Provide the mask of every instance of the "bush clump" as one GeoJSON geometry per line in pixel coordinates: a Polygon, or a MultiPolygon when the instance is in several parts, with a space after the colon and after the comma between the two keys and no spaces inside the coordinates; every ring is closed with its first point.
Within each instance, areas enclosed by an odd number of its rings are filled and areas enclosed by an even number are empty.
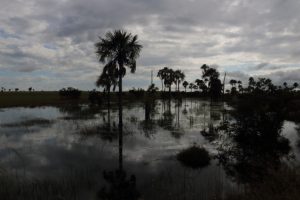
{"type": "Polygon", "coordinates": [[[88,95],[89,102],[92,104],[96,104],[101,105],[102,103],[102,99],[99,91],[98,93],[96,90],[93,90],[89,92],[88,95]]]}
{"type": "Polygon", "coordinates": [[[181,162],[184,166],[189,167],[194,169],[199,168],[206,166],[210,163],[210,157],[208,152],[206,149],[195,146],[193,146],[186,149],[185,149],[177,154],[177,160],[181,162]]]}
{"type": "Polygon", "coordinates": [[[61,88],[63,89],[59,90],[59,94],[61,97],[72,98],[79,98],[81,95],[81,91],[77,89],[70,87],[66,88],[61,88]]]}

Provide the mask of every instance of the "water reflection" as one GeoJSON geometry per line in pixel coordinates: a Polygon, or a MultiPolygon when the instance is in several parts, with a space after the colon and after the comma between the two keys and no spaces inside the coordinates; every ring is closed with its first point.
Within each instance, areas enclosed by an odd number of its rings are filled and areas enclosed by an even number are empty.
{"type": "MultiPolygon", "coordinates": [[[[103,186],[98,193],[99,199],[110,200],[132,200],[139,199],[140,195],[136,188],[136,176],[133,174],[128,178],[125,170],[123,166],[123,106],[121,102],[119,105],[119,118],[118,135],[119,141],[118,145],[119,151],[118,150],[119,155],[118,156],[119,160],[118,165],[118,169],[115,170],[103,171],[103,179],[107,182],[108,186],[103,186]]],[[[146,101],[145,110],[145,122],[150,121],[150,115],[152,108],[152,104],[146,101]]],[[[108,125],[110,130],[110,106],[108,106],[108,121],[107,125],[108,125]]]]}
{"type": "MultiPolygon", "coordinates": [[[[8,127],[0,126],[0,167],[20,176],[25,172],[27,179],[43,179],[64,177],[72,171],[78,171],[93,180],[88,194],[96,194],[103,199],[113,199],[120,198],[112,194],[128,195],[133,199],[141,195],[143,199],[212,199],[216,193],[220,194],[236,185],[231,180],[225,177],[224,169],[233,180],[241,182],[254,181],[261,178],[266,172],[269,165],[275,167],[291,153],[288,142],[283,136],[289,129],[283,128],[283,119],[270,115],[261,115],[256,119],[254,115],[230,116],[230,107],[222,103],[216,103],[212,105],[207,101],[192,99],[174,100],[161,100],[153,102],[137,102],[122,107],[122,123],[120,127],[118,122],[120,116],[114,104],[110,109],[96,107],[82,106],[69,108],[58,108],[52,107],[25,109],[9,108],[0,112],[0,124],[22,123],[25,117],[30,120],[35,119],[45,119],[51,121],[47,126],[36,124],[25,132],[23,127],[8,127]],[[200,170],[186,169],[176,159],[176,154],[196,143],[207,150],[210,156],[218,155],[218,160],[212,158],[210,165],[200,170]],[[16,118],[9,118],[12,113],[16,118]],[[217,165],[217,160],[223,165],[217,165]],[[18,152],[19,156],[12,152],[18,152]],[[248,171],[254,172],[249,175],[248,171]]],[[[86,189],[82,186],[78,193],[86,189]]],[[[84,192],[83,199],[87,199],[84,192]]]]}
{"type": "Polygon", "coordinates": [[[291,149],[288,138],[283,137],[282,130],[284,119],[277,113],[250,111],[246,113],[242,112],[236,113],[234,122],[229,122],[227,121],[223,122],[219,128],[224,131],[223,140],[218,148],[219,152],[218,158],[228,175],[229,175],[237,181],[243,183],[254,183],[258,181],[261,181],[268,176],[269,172],[278,169],[282,161],[291,158],[290,153],[291,149]]]}
{"type": "MultiPolygon", "coordinates": [[[[123,127],[122,122],[119,126],[119,133],[118,137],[122,137],[119,140],[119,164],[118,168],[119,169],[106,171],[105,169],[103,172],[103,178],[106,182],[106,185],[101,188],[98,192],[98,195],[99,199],[110,200],[134,200],[139,198],[140,194],[136,188],[136,177],[133,173],[130,177],[127,177],[127,172],[124,170],[123,165],[123,136],[122,131],[123,127]]],[[[110,118],[109,114],[108,117],[110,118]]]]}

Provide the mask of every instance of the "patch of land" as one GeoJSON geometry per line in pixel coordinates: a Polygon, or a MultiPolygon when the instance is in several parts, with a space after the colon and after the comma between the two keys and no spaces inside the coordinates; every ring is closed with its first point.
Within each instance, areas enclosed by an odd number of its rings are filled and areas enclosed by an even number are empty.
{"type": "Polygon", "coordinates": [[[19,91],[21,92],[0,92],[0,108],[11,107],[16,107],[21,106],[25,107],[40,106],[63,105],[72,103],[76,104],[87,103],[88,101],[88,92],[82,92],[81,96],[77,99],[72,99],[59,96],[59,92],[55,91],[32,92],[25,92],[19,91]]]}

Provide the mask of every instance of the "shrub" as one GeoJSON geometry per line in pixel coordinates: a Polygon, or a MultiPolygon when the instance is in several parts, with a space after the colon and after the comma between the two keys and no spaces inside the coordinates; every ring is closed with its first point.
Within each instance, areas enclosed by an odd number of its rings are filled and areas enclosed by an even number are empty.
{"type": "Polygon", "coordinates": [[[91,104],[96,104],[100,105],[102,104],[102,100],[101,97],[100,92],[95,91],[97,90],[93,90],[89,92],[88,97],[89,100],[91,104]]]}
{"type": "Polygon", "coordinates": [[[61,88],[63,89],[59,90],[59,95],[63,97],[72,98],[79,98],[81,95],[81,91],[80,91],[77,89],[70,87],[66,88],[68,89],[64,88],[61,88]]]}
{"type": "Polygon", "coordinates": [[[177,155],[177,160],[181,162],[184,166],[196,169],[196,168],[200,168],[205,166],[209,164],[210,162],[210,158],[209,154],[206,149],[195,146],[192,146],[192,147],[185,149],[179,153],[177,155]]]}

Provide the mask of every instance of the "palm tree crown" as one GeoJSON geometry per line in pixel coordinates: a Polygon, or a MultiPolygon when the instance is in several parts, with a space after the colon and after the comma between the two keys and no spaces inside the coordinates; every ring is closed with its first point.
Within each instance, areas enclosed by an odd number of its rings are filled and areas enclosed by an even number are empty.
{"type": "Polygon", "coordinates": [[[104,68],[103,71],[111,70],[118,74],[118,75],[123,77],[126,74],[126,70],[124,66],[128,66],[130,68],[132,73],[134,73],[136,69],[136,61],[143,46],[139,44],[137,35],[133,35],[122,30],[117,30],[113,32],[107,32],[104,38],[100,37],[99,38],[100,41],[95,44],[96,49],[96,53],[99,57],[99,61],[103,63],[107,63],[104,68]]]}

